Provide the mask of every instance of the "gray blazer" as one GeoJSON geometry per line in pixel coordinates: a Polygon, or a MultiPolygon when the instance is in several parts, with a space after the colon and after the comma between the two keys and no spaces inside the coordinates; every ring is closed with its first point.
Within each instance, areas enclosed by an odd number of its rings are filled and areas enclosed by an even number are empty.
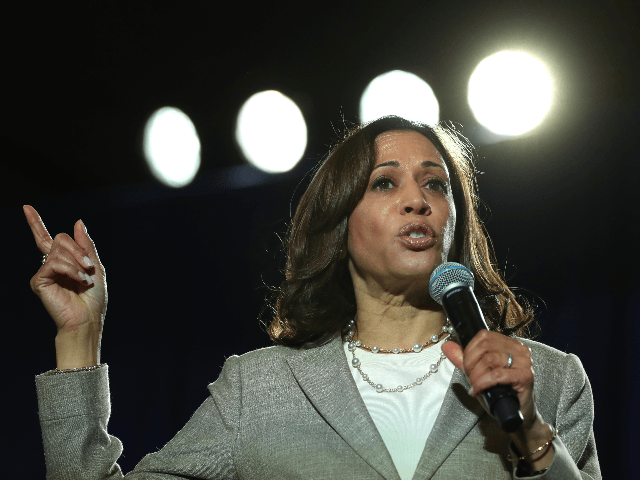
{"type": "MultiPolygon", "coordinates": [[[[269,478],[332,479],[399,479],[395,466],[358,392],[339,338],[323,346],[306,350],[272,347],[229,358],[217,380],[208,387],[210,394],[181,431],[159,451],[146,456],[126,478],[131,480],[190,479],[263,479],[269,478]]],[[[116,462],[122,451],[121,441],[107,433],[110,405],[107,367],[95,371],[62,375],[38,375],[36,381],[48,479],[120,479],[124,476],[116,462]]],[[[509,440],[496,423],[467,392],[469,385],[464,375],[457,369],[453,375],[450,386],[413,478],[443,480],[516,478],[512,464],[507,459],[509,440]]],[[[594,412],[590,386],[579,359],[536,342],[523,340],[532,350],[536,379],[535,389],[538,409],[545,420],[557,427],[559,434],[554,443],[556,454],[550,469],[537,479],[601,479],[592,426],[594,412]]]]}

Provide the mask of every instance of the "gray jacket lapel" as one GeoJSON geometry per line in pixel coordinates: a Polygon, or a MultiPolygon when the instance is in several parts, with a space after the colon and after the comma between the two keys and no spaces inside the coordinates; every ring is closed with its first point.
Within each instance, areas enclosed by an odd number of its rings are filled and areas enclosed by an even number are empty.
{"type": "Polygon", "coordinates": [[[460,370],[455,369],[449,387],[433,428],[426,442],[424,450],[413,478],[417,479],[431,478],[446,459],[486,412],[477,400],[467,394],[470,385],[464,374],[460,370]]]}
{"type": "Polygon", "coordinates": [[[343,438],[345,442],[373,468],[385,478],[399,480],[399,476],[389,453],[377,429],[366,408],[351,374],[343,348],[341,338],[337,338],[320,347],[295,352],[287,361],[296,380],[313,405],[332,428],[343,438]]]}

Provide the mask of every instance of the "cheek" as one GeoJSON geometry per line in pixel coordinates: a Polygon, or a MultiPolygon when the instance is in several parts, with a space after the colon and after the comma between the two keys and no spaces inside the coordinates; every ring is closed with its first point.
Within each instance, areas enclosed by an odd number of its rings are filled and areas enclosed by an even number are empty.
{"type": "Polygon", "coordinates": [[[381,239],[384,232],[384,223],[381,218],[370,214],[368,210],[364,208],[359,208],[354,211],[349,220],[348,235],[348,242],[349,250],[352,254],[361,251],[369,251],[375,248],[381,239]]]}
{"type": "Polygon", "coordinates": [[[444,225],[442,237],[443,241],[443,246],[442,257],[443,262],[448,261],[450,252],[453,247],[454,240],[455,234],[456,218],[456,210],[455,205],[452,198],[448,198],[449,214],[444,225]]]}

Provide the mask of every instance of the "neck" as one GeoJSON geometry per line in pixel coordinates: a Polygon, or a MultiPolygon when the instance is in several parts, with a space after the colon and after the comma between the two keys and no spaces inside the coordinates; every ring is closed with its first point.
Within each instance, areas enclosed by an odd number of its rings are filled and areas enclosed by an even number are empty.
{"type": "Polygon", "coordinates": [[[373,297],[356,293],[357,305],[356,323],[357,327],[354,339],[360,340],[364,344],[370,346],[374,345],[384,349],[391,349],[396,348],[407,349],[418,343],[426,343],[434,335],[440,334],[446,322],[446,316],[442,310],[437,304],[431,303],[420,305],[416,305],[399,296],[390,294],[379,297],[373,297]]]}

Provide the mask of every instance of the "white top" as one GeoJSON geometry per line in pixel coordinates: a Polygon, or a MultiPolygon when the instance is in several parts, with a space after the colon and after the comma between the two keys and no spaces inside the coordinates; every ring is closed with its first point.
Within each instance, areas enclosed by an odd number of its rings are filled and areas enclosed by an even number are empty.
{"type": "MultiPolygon", "coordinates": [[[[349,362],[351,372],[364,402],[392,458],[402,480],[412,478],[443,401],[455,368],[446,357],[441,363],[437,372],[425,379],[422,384],[401,392],[376,392],[375,388],[363,380],[361,374],[352,365],[353,356],[344,341],[344,350],[349,362]]],[[[443,340],[419,353],[388,354],[373,353],[357,348],[355,352],[356,356],[361,362],[361,370],[376,384],[381,384],[386,388],[409,385],[429,371],[431,364],[436,364],[440,357],[443,340]]]]}

